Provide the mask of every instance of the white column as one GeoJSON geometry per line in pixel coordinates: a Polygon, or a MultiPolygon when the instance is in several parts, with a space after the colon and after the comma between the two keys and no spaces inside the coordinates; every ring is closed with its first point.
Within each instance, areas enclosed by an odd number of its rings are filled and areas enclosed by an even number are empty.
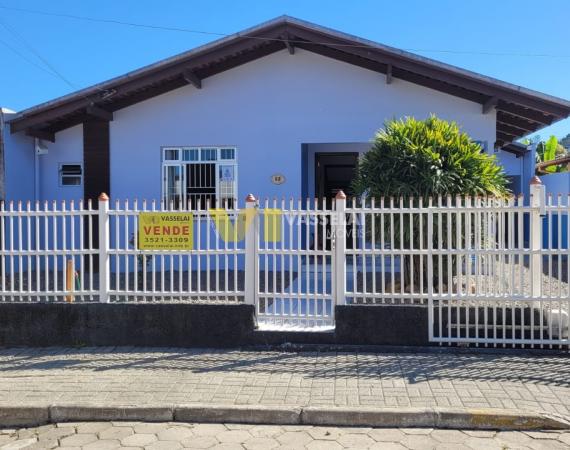
{"type": "Polygon", "coordinates": [[[257,256],[258,222],[258,215],[256,210],[252,220],[247,220],[248,215],[252,209],[256,208],[256,199],[252,194],[248,194],[245,200],[246,204],[246,216],[241,219],[245,221],[244,226],[246,226],[245,233],[245,285],[244,287],[245,303],[255,305],[256,303],[256,285],[258,265],[257,256]]]}
{"type": "Polygon", "coordinates": [[[346,226],[346,196],[342,190],[336,193],[335,202],[335,223],[333,223],[333,246],[334,248],[333,273],[334,298],[335,304],[346,305],[346,226]]]}
{"type": "Polygon", "coordinates": [[[109,207],[109,197],[103,192],[98,199],[98,225],[99,247],[99,301],[102,303],[109,303],[110,278],[109,242],[109,217],[108,213],[109,207]]]}
{"type": "Polygon", "coordinates": [[[542,217],[545,213],[545,187],[538,176],[534,176],[530,183],[530,206],[532,209],[530,215],[530,225],[529,248],[531,251],[530,268],[531,274],[531,293],[533,297],[540,297],[542,294],[542,253],[541,255],[543,236],[542,217]]]}

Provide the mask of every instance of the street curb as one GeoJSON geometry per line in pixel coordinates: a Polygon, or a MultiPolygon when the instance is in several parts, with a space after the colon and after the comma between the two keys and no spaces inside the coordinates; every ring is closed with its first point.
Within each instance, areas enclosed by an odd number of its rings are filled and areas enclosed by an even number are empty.
{"type": "Polygon", "coordinates": [[[235,423],[266,424],[291,425],[297,425],[301,423],[303,408],[299,407],[286,407],[257,405],[253,406],[247,405],[233,405],[229,406],[211,405],[191,405],[189,406],[179,406],[174,408],[174,421],[184,422],[235,423]]]}
{"type": "Polygon", "coordinates": [[[198,404],[163,406],[109,406],[90,404],[61,405],[10,407],[0,407],[0,427],[28,427],[60,422],[99,421],[187,422],[212,423],[235,423],[285,425],[310,425],[364,427],[442,428],[453,429],[488,430],[527,430],[570,429],[570,421],[565,417],[544,413],[521,412],[516,410],[486,409],[423,408],[411,407],[396,408],[291,406],[239,405],[208,405],[198,404]]]}

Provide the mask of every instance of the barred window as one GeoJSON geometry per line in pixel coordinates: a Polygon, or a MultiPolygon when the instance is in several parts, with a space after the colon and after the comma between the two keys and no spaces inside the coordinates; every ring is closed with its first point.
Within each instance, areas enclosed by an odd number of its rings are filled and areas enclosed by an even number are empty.
{"type": "Polygon", "coordinates": [[[183,207],[188,207],[192,209],[220,206],[232,207],[237,193],[237,172],[236,149],[232,147],[182,147],[178,148],[166,147],[162,149],[163,192],[162,197],[166,207],[172,207],[176,209],[183,207]]]}

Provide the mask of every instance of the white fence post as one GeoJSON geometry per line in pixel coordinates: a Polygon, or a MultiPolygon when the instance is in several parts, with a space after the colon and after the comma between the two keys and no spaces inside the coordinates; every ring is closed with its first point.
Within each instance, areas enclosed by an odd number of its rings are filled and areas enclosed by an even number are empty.
{"type": "Polygon", "coordinates": [[[99,301],[102,303],[109,303],[110,278],[109,243],[109,217],[108,213],[109,207],[109,197],[103,192],[98,199],[98,216],[99,256],[99,301]]]}
{"type": "MultiPolygon", "coordinates": [[[[428,304],[428,324],[429,328],[428,333],[428,338],[430,342],[433,341],[434,335],[434,327],[433,304],[434,291],[433,286],[434,282],[433,263],[433,259],[436,257],[433,253],[433,232],[434,234],[433,225],[433,199],[430,195],[428,202],[427,226],[427,245],[428,249],[427,256],[427,278],[428,304]]],[[[421,293],[425,287],[421,286],[421,293]]],[[[441,226],[440,222],[437,226],[441,226]]]]}
{"type": "Polygon", "coordinates": [[[541,297],[542,293],[542,253],[541,255],[543,236],[542,217],[545,213],[545,206],[546,202],[545,195],[545,187],[538,176],[534,176],[530,183],[530,205],[532,209],[530,216],[530,225],[529,248],[531,252],[530,270],[532,275],[531,286],[531,291],[532,297],[541,297]]]}
{"type": "Polygon", "coordinates": [[[245,269],[244,300],[246,304],[251,304],[255,305],[256,287],[255,285],[257,277],[257,241],[259,229],[258,224],[258,215],[256,210],[251,221],[246,220],[249,213],[248,209],[256,208],[256,199],[252,194],[248,194],[245,200],[246,204],[246,215],[241,219],[245,221],[245,269]]]}
{"type": "MultiPolygon", "coordinates": [[[[345,211],[346,207],[346,196],[341,189],[335,196],[335,210],[336,212],[335,223],[333,223],[333,238],[334,252],[333,256],[334,278],[333,282],[334,290],[334,303],[343,305],[346,304],[346,255],[346,215],[345,211]]],[[[354,232],[356,227],[351,230],[354,232]]]]}

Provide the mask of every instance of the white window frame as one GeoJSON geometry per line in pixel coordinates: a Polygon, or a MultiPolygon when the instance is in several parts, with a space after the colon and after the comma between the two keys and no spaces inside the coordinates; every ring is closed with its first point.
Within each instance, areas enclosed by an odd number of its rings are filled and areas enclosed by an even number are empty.
{"type": "Polygon", "coordinates": [[[75,187],[75,188],[83,186],[83,177],[84,173],[83,168],[83,164],[76,162],[61,162],[58,166],[58,177],[59,187],[67,188],[71,188],[75,187]],[[75,174],[63,175],[63,166],[69,166],[67,165],[79,166],[81,171],[80,175],[75,174]],[[75,177],[79,177],[80,181],[79,184],[64,184],[63,181],[64,176],[66,178],[75,177]]]}
{"type": "Polygon", "coordinates": [[[167,172],[167,168],[171,166],[179,167],[181,169],[180,184],[180,191],[178,194],[183,205],[188,205],[188,195],[186,185],[186,176],[187,170],[184,166],[198,164],[215,164],[215,197],[217,204],[220,201],[221,195],[219,171],[221,166],[229,165],[233,167],[234,177],[233,181],[234,201],[236,201],[238,184],[238,178],[237,147],[233,145],[202,145],[198,146],[161,146],[161,198],[163,202],[167,202],[168,183],[167,172]],[[197,150],[198,159],[194,160],[184,160],[184,150],[197,150]],[[204,149],[211,149],[215,150],[215,159],[202,159],[202,154],[204,149]],[[175,160],[165,160],[166,152],[171,150],[178,150],[178,158],[175,160]],[[222,149],[229,149],[233,150],[233,159],[221,159],[222,153],[222,149]]]}

